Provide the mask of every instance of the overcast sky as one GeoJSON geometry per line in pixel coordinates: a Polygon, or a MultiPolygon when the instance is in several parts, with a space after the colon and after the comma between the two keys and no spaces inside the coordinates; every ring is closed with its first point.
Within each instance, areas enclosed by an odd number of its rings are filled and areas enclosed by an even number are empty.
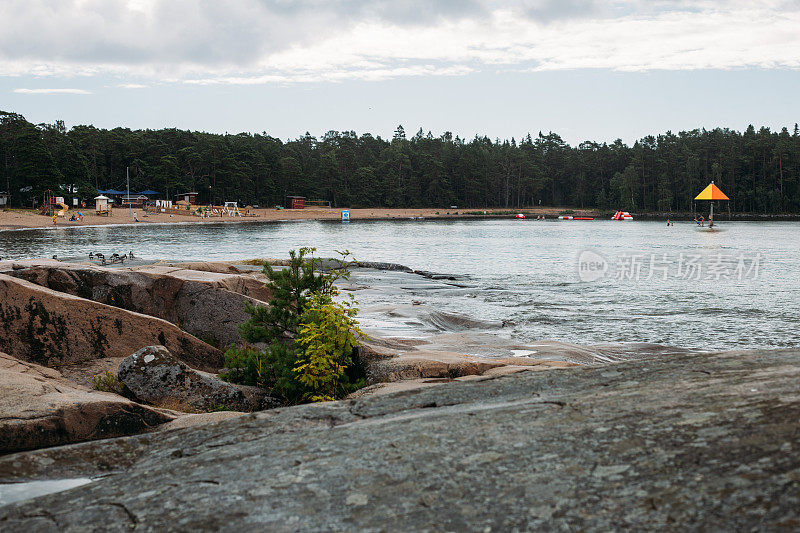
{"type": "Polygon", "coordinates": [[[387,136],[401,123],[410,134],[421,128],[437,135],[447,131],[469,138],[477,134],[503,138],[553,130],[573,144],[585,140],[611,141],[619,136],[628,143],[646,134],[704,127],[791,126],[800,121],[800,0],[706,1],[479,0],[1,0],[0,5],[0,110],[15,111],[38,123],[64,119],[68,126],[90,123],[100,127],[162,128],[171,127],[218,132],[264,132],[285,139],[309,132],[318,136],[329,130],[353,130],[387,136]]]}

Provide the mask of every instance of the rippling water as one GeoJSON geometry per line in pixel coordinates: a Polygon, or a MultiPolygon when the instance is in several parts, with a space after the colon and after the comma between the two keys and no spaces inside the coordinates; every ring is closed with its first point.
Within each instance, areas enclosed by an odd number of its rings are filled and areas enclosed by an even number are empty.
{"type": "Polygon", "coordinates": [[[717,232],[702,231],[687,222],[671,227],[655,222],[492,220],[488,221],[360,221],[348,223],[302,222],[196,225],[149,225],[51,229],[0,232],[0,258],[83,257],[90,251],[122,253],[131,250],[142,258],[180,260],[198,259],[227,260],[256,257],[285,257],[290,249],[314,245],[324,257],[348,248],[358,260],[401,263],[415,269],[457,275],[457,281],[431,280],[410,274],[363,271],[353,278],[369,326],[395,329],[399,335],[417,329],[444,330],[457,328],[430,311],[470,316],[521,342],[551,339],[580,343],[648,342],[697,349],[716,349],[799,346],[800,338],[800,223],[724,223],[717,232]],[[589,280],[604,262],[608,271],[598,280],[589,280]],[[584,261],[583,279],[578,272],[578,256],[584,261]]]}

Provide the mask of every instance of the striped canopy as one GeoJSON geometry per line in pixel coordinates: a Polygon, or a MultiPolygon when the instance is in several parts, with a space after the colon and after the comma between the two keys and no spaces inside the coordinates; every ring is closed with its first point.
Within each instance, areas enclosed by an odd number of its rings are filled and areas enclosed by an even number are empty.
{"type": "Polygon", "coordinates": [[[699,194],[695,198],[695,200],[729,200],[729,198],[712,182],[699,194]]]}

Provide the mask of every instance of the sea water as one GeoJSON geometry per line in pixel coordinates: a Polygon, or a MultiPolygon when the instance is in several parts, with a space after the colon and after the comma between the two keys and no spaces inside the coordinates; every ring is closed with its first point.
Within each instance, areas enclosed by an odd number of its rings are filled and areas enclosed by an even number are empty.
{"type": "Polygon", "coordinates": [[[357,260],[399,263],[414,269],[449,275],[454,279],[432,279],[409,273],[364,270],[355,273],[348,287],[361,303],[363,326],[376,331],[388,331],[399,336],[422,336],[438,332],[483,331],[528,344],[547,339],[585,344],[608,343],[654,343],[698,350],[785,347],[800,345],[800,223],[762,222],[721,223],[714,232],[685,221],[669,228],[664,222],[610,221],[458,220],[331,221],[306,221],[236,224],[146,224],[0,232],[0,256],[4,259],[51,257],[85,259],[90,252],[128,253],[150,260],[233,260],[256,257],[285,258],[289,250],[314,246],[322,257],[348,249],[357,260]]]}

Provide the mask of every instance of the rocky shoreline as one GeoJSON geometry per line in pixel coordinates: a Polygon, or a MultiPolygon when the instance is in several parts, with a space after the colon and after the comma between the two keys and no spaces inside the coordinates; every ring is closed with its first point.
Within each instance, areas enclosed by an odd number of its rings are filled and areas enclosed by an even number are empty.
{"type": "MultiPolygon", "coordinates": [[[[0,484],[77,478],[94,481],[66,492],[4,506],[0,487],[0,529],[11,531],[233,528],[308,529],[378,529],[463,530],[551,528],[654,528],[724,529],[797,527],[800,498],[800,387],[800,351],[790,350],[695,354],[646,345],[630,348],[655,356],[642,361],[584,366],[569,361],[592,363],[605,348],[551,343],[539,344],[536,357],[493,358],[465,355],[428,342],[376,337],[365,341],[358,355],[369,385],[342,402],[281,408],[261,389],[230,384],[218,378],[224,346],[236,340],[244,304],[269,301],[263,274],[253,268],[229,263],[163,263],[115,268],[50,260],[0,261],[0,484]],[[99,391],[97,377],[108,377],[99,391]]],[[[407,270],[399,264],[363,264],[359,267],[407,270]]]]}
{"type": "MultiPolygon", "coordinates": [[[[102,225],[139,224],[207,224],[230,223],[277,222],[307,220],[321,220],[339,221],[341,210],[346,209],[350,211],[352,220],[438,220],[500,218],[513,218],[520,209],[510,208],[475,208],[469,209],[447,208],[355,208],[340,207],[335,209],[319,208],[293,209],[257,208],[249,210],[252,216],[242,217],[224,217],[202,218],[190,214],[173,216],[162,213],[139,213],[139,223],[135,221],[127,209],[116,209],[111,217],[97,216],[91,208],[82,221],[57,220],[56,228],[102,225]]],[[[54,227],[50,217],[41,215],[38,211],[27,209],[0,210],[0,231],[54,227]]],[[[533,216],[540,214],[555,218],[560,212],[560,208],[547,208],[533,207],[520,210],[533,216]]]]}
{"type": "MultiPolygon", "coordinates": [[[[216,376],[223,364],[221,348],[238,341],[238,325],[246,320],[245,304],[264,304],[269,298],[262,272],[227,263],[165,263],[119,268],[52,260],[0,261],[0,354],[4,367],[0,388],[0,404],[2,408],[0,454],[144,432],[195,413],[215,411],[251,412],[277,405],[259,389],[226,383],[216,376]],[[106,376],[105,392],[92,389],[93,380],[106,376]]],[[[365,342],[358,354],[370,386],[359,395],[416,387],[474,376],[570,366],[565,362],[524,359],[492,359],[447,352],[429,352],[398,340],[375,338],[365,342]]],[[[361,267],[402,268],[398,265],[365,264],[361,267]]]]}

